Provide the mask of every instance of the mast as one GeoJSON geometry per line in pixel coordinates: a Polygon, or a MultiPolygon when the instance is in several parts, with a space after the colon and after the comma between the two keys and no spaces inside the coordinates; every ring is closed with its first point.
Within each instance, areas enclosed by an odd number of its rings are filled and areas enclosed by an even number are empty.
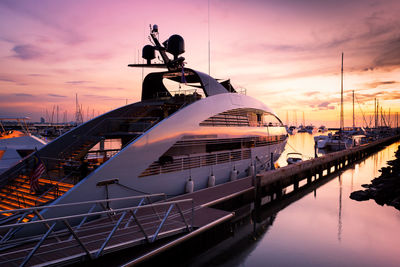
{"type": "Polygon", "coordinates": [[[355,127],[355,113],[354,106],[355,108],[354,97],[354,89],[353,91],[353,130],[355,127]]]}
{"type": "Polygon", "coordinates": [[[344,127],[344,122],[343,105],[343,59],[344,53],[342,52],[341,69],[341,102],[340,119],[340,131],[343,131],[344,127]]]}
{"type": "Polygon", "coordinates": [[[210,0],[208,0],[208,74],[211,75],[210,72],[211,71],[210,66],[210,0]]]}
{"type": "Polygon", "coordinates": [[[377,128],[377,100],[375,97],[374,108],[374,114],[375,128],[377,128]]]}

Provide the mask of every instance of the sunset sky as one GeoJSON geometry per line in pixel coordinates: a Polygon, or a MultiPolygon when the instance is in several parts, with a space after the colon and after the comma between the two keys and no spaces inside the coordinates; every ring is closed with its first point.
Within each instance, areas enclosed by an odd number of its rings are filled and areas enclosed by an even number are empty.
{"type": "Polygon", "coordinates": [[[143,46],[148,43],[149,24],[158,24],[161,42],[173,34],[180,34],[185,40],[187,66],[208,73],[208,24],[210,28],[211,54],[211,76],[218,78],[230,78],[234,86],[247,89],[247,95],[258,98],[273,109],[285,123],[287,111],[291,123],[296,112],[298,124],[302,123],[302,114],[304,110],[306,123],[331,126],[339,126],[340,80],[341,53],[344,52],[345,125],[351,126],[351,91],[355,90],[360,105],[356,104],[357,124],[363,123],[360,108],[366,113],[368,123],[373,110],[374,97],[378,98],[386,114],[400,112],[400,2],[396,0],[324,0],[247,0],[210,0],[210,21],[208,21],[208,1],[189,0],[153,1],[77,1],[40,0],[30,1],[0,0],[0,116],[30,116],[33,122],[50,116],[55,105],[59,107],[59,120],[68,112],[68,120],[74,120],[76,93],[83,108],[85,117],[99,114],[140,99],[142,74],[142,69],[127,68],[127,64],[136,62],[143,46]]]}

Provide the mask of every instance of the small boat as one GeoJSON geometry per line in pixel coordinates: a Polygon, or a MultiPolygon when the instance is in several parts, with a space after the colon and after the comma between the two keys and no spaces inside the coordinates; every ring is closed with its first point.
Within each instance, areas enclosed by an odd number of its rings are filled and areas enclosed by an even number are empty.
{"type": "Polygon", "coordinates": [[[323,125],[322,125],[318,128],[318,132],[319,132],[323,133],[328,131],[326,127],[323,125]]]}
{"type": "Polygon", "coordinates": [[[305,128],[305,131],[311,134],[312,134],[316,132],[316,130],[315,126],[311,125],[307,125],[305,128]]]}
{"type": "Polygon", "coordinates": [[[288,129],[288,133],[292,135],[295,135],[293,134],[297,133],[297,129],[296,126],[290,126],[288,129]]]}
{"type": "Polygon", "coordinates": [[[298,131],[296,132],[300,133],[307,132],[306,127],[302,125],[301,124],[298,128],[298,131]]]}
{"type": "Polygon", "coordinates": [[[318,149],[325,149],[327,146],[327,144],[330,139],[332,135],[330,132],[328,135],[322,135],[314,136],[314,140],[318,149]]]}
{"type": "Polygon", "coordinates": [[[302,161],[303,160],[303,156],[301,153],[293,152],[292,152],[287,154],[287,158],[286,160],[289,165],[292,164],[294,164],[302,161]]]}

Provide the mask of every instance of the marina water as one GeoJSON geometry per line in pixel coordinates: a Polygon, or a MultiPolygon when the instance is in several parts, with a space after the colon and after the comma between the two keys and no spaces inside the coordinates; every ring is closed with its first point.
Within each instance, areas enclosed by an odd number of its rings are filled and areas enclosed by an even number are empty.
{"type": "MultiPolygon", "coordinates": [[[[358,202],[348,198],[351,192],[362,189],[361,184],[369,184],[372,179],[380,175],[379,169],[387,165],[387,160],[392,160],[400,142],[397,142],[373,154],[367,158],[337,174],[326,183],[270,216],[257,226],[257,230],[254,234],[252,221],[236,230],[234,235],[191,261],[191,266],[400,266],[400,212],[392,207],[380,206],[373,200],[358,202]]],[[[281,166],[286,165],[286,153],[296,151],[310,157],[314,156],[313,136],[307,133],[298,133],[289,139],[286,150],[278,161],[281,166]]]]}

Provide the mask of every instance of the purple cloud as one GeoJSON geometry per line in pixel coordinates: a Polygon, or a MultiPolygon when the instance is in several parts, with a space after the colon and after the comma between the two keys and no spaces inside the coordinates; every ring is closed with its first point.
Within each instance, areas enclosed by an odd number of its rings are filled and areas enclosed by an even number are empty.
{"type": "Polygon", "coordinates": [[[22,60],[29,60],[41,58],[43,55],[43,54],[40,50],[40,49],[32,45],[17,45],[11,50],[15,52],[15,53],[14,57],[18,58],[22,60]]]}
{"type": "Polygon", "coordinates": [[[14,94],[15,96],[22,97],[33,97],[35,96],[31,94],[21,93],[18,93],[14,94]]]}
{"type": "Polygon", "coordinates": [[[16,81],[12,79],[5,77],[0,76],[0,81],[7,82],[15,83],[16,81]]]}
{"type": "Polygon", "coordinates": [[[63,98],[67,97],[67,96],[56,94],[48,94],[48,96],[55,97],[59,97],[63,98]]]}
{"type": "Polygon", "coordinates": [[[335,108],[334,106],[330,106],[330,102],[325,101],[325,102],[320,103],[317,107],[321,110],[329,109],[333,109],[335,108]]]}
{"type": "Polygon", "coordinates": [[[76,80],[78,81],[67,81],[64,83],[69,84],[76,84],[74,85],[79,84],[90,83],[90,81],[76,80]]]}

